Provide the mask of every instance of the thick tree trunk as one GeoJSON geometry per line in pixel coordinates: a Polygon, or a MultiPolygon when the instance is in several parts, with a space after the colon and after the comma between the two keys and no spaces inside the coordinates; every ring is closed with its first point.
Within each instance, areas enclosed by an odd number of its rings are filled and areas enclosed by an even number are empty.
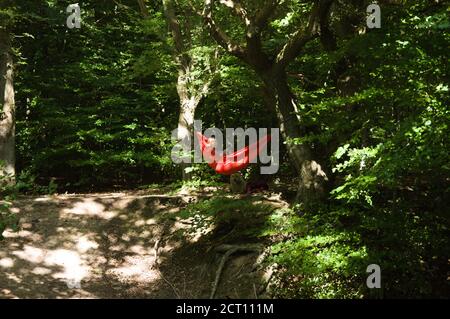
{"type": "MultiPolygon", "coordinates": [[[[183,35],[182,27],[186,33],[186,29],[190,29],[188,21],[182,26],[177,18],[175,8],[176,3],[172,0],[163,0],[162,4],[168,27],[171,32],[174,43],[174,58],[177,63],[179,72],[177,84],[177,90],[180,101],[180,111],[178,125],[178,142],[187,143],[192,144],[194,117],[196,108],[203,96],[207,93],[210,82],[206,80],[202,88],[194,88],[191,81],[196,80],[191,71],[194,66],[192,61],[193,57],[188,54],[190,47],[190,31],[183,35]]],[[[192,165],[187,163],[181,163],[182,174],[183,182],[192,179],[192,174],[185,171],[192,165]]],[[[145,6],[144,2],[139,0],[140,6],[145,6]]]]}
{"type": "Polygon", "coordinates": [[[240,1],[219,1],[234,10],[234,14],[245,24],[247,46],[242,46],[219,27],[214,18],[214,6],[216,2],[212,0],[204,0],[203,17],[212,37],[229,53],[246,62],[260,75],[266,86],[268,105],[276,110],[282,135],[287,142],[288,151],[293,164],[299,173],[301,178],[297,199],[306,204],[314,202],[325,194],[325,184],[328,179],[322,168],[313,158],[311,149],[303,144],[294,144],[289,141],[301,137],[294,99],[287,83],[285,67],[299,55],[306,44],[319,36],[324,44],[331,49],[335,46],[328,24],[329,14],[333,0],[316,0],[312,6],[308,21],[304,27],[300,27],[277,53],[273,58],[267,56],[263,49],[262,36],[276,8],[280,1],[263,1],[261,6],[252,17],[240,1]]]}
{"type": "Polygon", "coordinates": [[[300,144],[292,143],[292,141],[301,137],[300,124],[293,94],[291,92],[287,82],[286,73],[278,71],[279,72],[268,72],[262,75],[266,90],[266,100],[276,111],[282,136],[287,143],[287,147],[290,159],[300,176],[300,182],[297,196],[297,200],[307,205],[314,203],[321,199],[325,194],[325,185],[328,179],[325,172],[320,165],[314,159],[311,149],[305,144],[300,144]]]}
{"type": "Polygon", "coordinates": [[[9,36],[6,32],[0,29],[0,161],[2,165],[0,168],[0,177],[8,177],[2,183],[13,184],[15,180],[15,106],[13,80],[13,61],[9,36]]]}
{"type": "MultiPolygon", "coordinates": [[[[193,129],[195,110],[198,104],[198,98],[193,97],[189,98],[180,96],[180,111],[178,125],[178,141],[182,141],[184,143],[188,143],[192,146],[193,129]]],[[[190,172],[186,172],[187,168],[191,167],[191,164],[185,163],[181,163],[182,175],[183,181],[187,181],[192,179],[192,175],[190,172]]]]}

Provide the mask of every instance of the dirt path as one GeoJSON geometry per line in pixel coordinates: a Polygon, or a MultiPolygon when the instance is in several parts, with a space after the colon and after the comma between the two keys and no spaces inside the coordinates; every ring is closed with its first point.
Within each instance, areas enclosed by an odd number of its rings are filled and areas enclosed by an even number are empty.
{"type": "MultiPolygon", "coordinates": [[[[208,233],[194,233],[186,236],[186,230],[193,227],[176,216],[180,208],[186,205],[187,197],[149,194],[139,192],[77,195],[61,195],[18,199],[13,210],[21,217],[21,228],[20,232],[4,231],[5,240],[0,243],[0,298],[208,298],[220,258],[210,247],[215,244],[208,239],[208,233]]],[[[237,254],[229,261],[216,297],[254,298],[259,285],[263,285],[261,271],[253,271],[252,266],[258,254],[237,254]]]]}

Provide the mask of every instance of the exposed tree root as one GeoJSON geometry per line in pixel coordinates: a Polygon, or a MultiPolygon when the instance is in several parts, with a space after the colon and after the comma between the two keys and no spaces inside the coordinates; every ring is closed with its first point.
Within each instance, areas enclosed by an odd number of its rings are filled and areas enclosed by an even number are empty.
{"type": "Polygon", "coordinates": [[[255,244],[249,244],[245,245],[224,245],[218,246],[215,250],[219,252],[225,252],[221,259],[212,288],[211,294],[210,295],[210,299],[214,299],[220,280],[225,265],[227,261],[230,256],[237,252],[255,252],[260,253],[263,248],[261,245],[255,244]]]}
{"type": "Polygon", "coordinates": [[[262,295],[262,294],[266,293],[267,290],[274,275],[275,271],[275,268],[272,264],[267,270],[264,276],[265,278],[264,282],[261,286],[258,292],[258,294],[262,295]]]}
{"type": "Polygon", "coordinates": [[[181,297],[180,293],[179,293],[177,288],[168,280],[166,279],[162,273],[161,271],[160,275],[163,280],[169,285],[175,294],[177,298],[177,299],[181,299],[181,297]]]}
{"type": "Polygon", "coordinates": [[[252,267],[252,271],[255,271],[259,269],[264,261],[267,257],[269,254],[270,249],[268,249],[266,248],[258,257],[252,267]]]}
{"type": "Polygon", "coordinates": [[[161,238],[157,238],[154,245],[154,261],[152,269],[153,268],[157,268],[159,265],[159,244],[161,240],[161,238]]]}

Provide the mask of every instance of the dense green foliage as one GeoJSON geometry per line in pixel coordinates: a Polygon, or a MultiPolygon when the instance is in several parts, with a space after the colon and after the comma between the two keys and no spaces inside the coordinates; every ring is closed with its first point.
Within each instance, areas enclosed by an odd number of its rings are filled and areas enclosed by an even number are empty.
{"type": "MultiPolygon", "coordinates": [[[[237,200],[219,196],[189,206],[183,211],[182,218],[196,217],[196,226],[201,228],[210,222],[235,232],[227,240],[265,239],[272,246],[269,261],[279,266],[274,296],[320,298],[445,297],[450,293],[447,272],[450,253],[449,172],[448,156],[450,131],[448,50],[450,46],[449,9],[440,2],[402,1],[406,3],[383,7],[383,28],[337,36],[337,50],[325,51],[319,41],[312,41],[288,68],[290,86],[297,99],[304,137],[294,142],[310,144],[331,174],[329,198],[313,209],[304,210],[301,206],[272,210],[254,198],[237,200]],[[379,263],[383,273],[383,290],[370,290],[365,286],[366,266],[379,263]]],[[[67,1],[19,1],[7,9],[0,8],[0,17],[10,24],[16,56],[17,152],[17,189],[25,193],[45,193],[126,188],[179,181],[180,171],[170,160],[171,132],[177,126],[179,102],[176,89],[177,71],[171,53],[172,42],[159,3],[148,4],[150,17],[143,19],[136,1],[82,1],[83,23],[81,29],[67,30],[65,23],[67,1]]],[[[205,127],[272,127],[277,125],[276,114],[264,104],[262,84],[254,72],[236,58],[221,52],[220,67],[211,89],[197,110],[196,118],[202,119],[205,127]]],[[[295,27],[305,10],[300,1],[288,1],[288,5],[269,26],[265,50],[271,51],[284,40],[283,34],[295,27]]],[[[196,178],[190,185],[201,186],[224,181],[203,164],[193,167],[196,178]]],[[[292,182],[293,170],[283,148],[282,168],[273,180],[292,182]]],[[[9,208],[0,202],[0,235],[10,222],[9,208]]],[[[233,18],[219,17],[233,35],[243,33],[233,18]]],[[[335,16],[345,16],[355,8],[342,5],[335,16]]],[[[330,25],[338,31],[343,20],[335,19],[330,25]]]]}
{"type": "Polygon", "coordinates": [[[16,86],[27,85],[17,94],[18,118],[18,165],[25,179],[36,177],[38,182],[47,184],[53,179],[63,188],[119,185],[143,183],[166,177],[172,166],[165,156],[170,149],[170,128],[168,124],[175,121],[176,94],[172,86],[173,77],[162,78],[158,75],[135,71],[147,49],[146,44],[154,41],[157,37],[146,31],[135,11],[109,3],[97,4],[83,4],[83,28],[70,30],[60,22],[65,15],[60,13],[61,5],[40,5],[35,13],[40,17],[32,17],[21,31],[29,33],[28,37],[20,40],[22,58],[16,86]]]}
{"type": "Polygon", "coordinates": [[[314,54],[304,56],[301,63],[309,68],[302,70],[310,80],[321,85],[311,90],[298,87],[297,94],[302,97],[302,107],[306,112],[305,124],[312,128],[305,141],[324,146],[335,180],[331,195],[337,202],[316,212],[287,219],[295,225],[290,233],[299,237],[275,246],[277,254],[275,260],[287,267],[287,275],[299,275],[301,284],[287,289],[298,296],[321,297],[354,297],[368,295],[374,297],[444,296],[448,291],[445,268],[448,264],[449,212],[448,192],[449,170],[448,162],[449,110],[448,80],[449,72],[448,56],[449,36],[448,10],[435,11],[422,4],[414,4],[405,8],[398,8],[390,15],[385,13],[382,29],[373,31],[356,38],[343,40],[338,51],[318,57],[314,54]],[[364,291],[364,270],[370,262],[382,265],[384,284],[383,292],[364,291]],[[350,66],[336,80],[327,70],[336,70],[343,59],[350,66]]]}

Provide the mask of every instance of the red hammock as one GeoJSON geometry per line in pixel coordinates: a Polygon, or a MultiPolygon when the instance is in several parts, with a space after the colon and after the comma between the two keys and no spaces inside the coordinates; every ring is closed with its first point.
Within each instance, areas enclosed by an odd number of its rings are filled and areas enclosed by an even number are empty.
{"type": "Polygon", "coordinates": [[[256,159],[256,158],[267,145],[271,138],[270,135],[266,135],[254,143],[242,149],[230,154],[224,154],[218,162],[215,159],[215,150],[214,146],[210,146],[209,140],[199,132],[196,132],[196,134],[201,146],[201,150],[209,166],[215,170],[218,174],[227,175],[231,175],[245,168],[256,159]]]}

